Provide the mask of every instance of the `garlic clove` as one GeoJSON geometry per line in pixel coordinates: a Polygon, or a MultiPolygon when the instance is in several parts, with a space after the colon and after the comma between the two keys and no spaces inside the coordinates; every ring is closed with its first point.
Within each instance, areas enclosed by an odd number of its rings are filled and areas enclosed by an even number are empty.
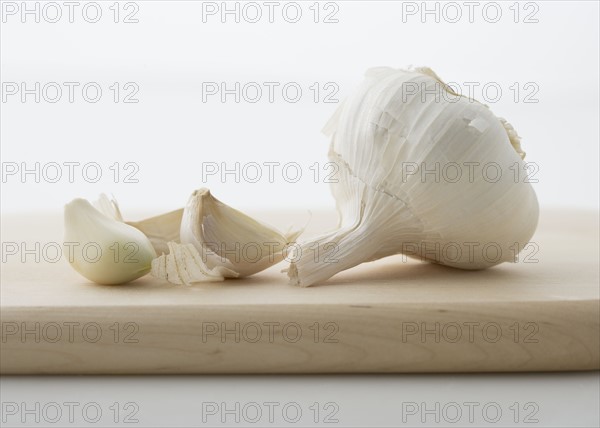
{"type": "Polygon", "coordinates": [[[214,282],[223,281],[225,276],[232,277],[237,277],[237,273],[222,267],[208,268],[203,260],[202,256],[192,244],[180,244],[173,242],[168,242],[168,253],[160,256],[152,261],[151,275],[159,279],[165,280],[173,284],[180,284],[190,285],[194,283],[205,282],[214,282]]]}
{"type": "Polygon", "coordinates": [[[287,246],[297,238],[301,231],[284,234],[269,226],[257,221],[243,213],[228,206],[212,196],[208,189],[203,188],[193,192],[184,210],[180,232],[180,239],[182,244],[192,244],[204,258],[209,269],[221,266],[236,273],[241,277],[248,276],[263,270],[281,261],[284,257],[287,246]]]}
{"type": "Polygon", "coordinates": [[[338,179],[331,187],[340,217],[340,229],[305,242],[299,248],[288,271],[292,284],[307,286],[323,281],[341,271],[365,262],[399,253],[429,261],[463,269],[483,269],[506,261],[511,262],[530,240],[537,226],[539,208],[534,189],[526,180],[516,180],[513,171],[526,171],[519,136],[508,122],[495,116],[484,104],[454,94],[431,69],[399,70],[380,68],[368,71],[364,82],[352,96],[340,105],[324,129],[331,138],[329,159],[338,165],[338,179]],[[435,170],[451,164],[459,166],[461,174],[456,181],[422,174],[423,170],[435,170]],[[484,166],[493,166],[491,177],[481,171],[484,166]],[[474,163],[481,168],[473,175],[470,169],[474,163]],[[432,96],[441,90],[447,92],[447,96],[432,96]],[[500,178],[493,176],[499,169],[500,178]]]}
{"type": "Polygon", "coordinates": [[[122,284],[138,278],[150,272],[152,259],[156,258],[156,253],[147,237],[139,230],[120,221],[103,214],[85,199],[76,199],[65,206],[64,213],[65,237],[65,247],[69,263],[76,271],[89,280],[101,284],[122,284]]]}

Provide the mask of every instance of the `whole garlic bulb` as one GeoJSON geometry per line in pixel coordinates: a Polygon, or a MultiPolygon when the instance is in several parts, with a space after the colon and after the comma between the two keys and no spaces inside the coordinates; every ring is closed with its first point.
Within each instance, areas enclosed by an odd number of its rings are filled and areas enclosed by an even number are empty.
{"type": "Polygon", "coordinates": [[[519,137],[510,124],[494,115],[485,105],[454,93],[430,69],[398,70],[386,68],[368,70],[364,83],[340,106],[323,131],[331,137],[329,157],[338,167],[337,183],[331,184],[340,218],[338,229],[301,245],[288,273],[293,284],[307,286],[326,280],[338,272],[366,262],[398,253],[462,269],[479,269],[514,260],[517,254],[531,238],[537,226],[539,209],[534,189],[524,178],[525,166],[519,137]]]}

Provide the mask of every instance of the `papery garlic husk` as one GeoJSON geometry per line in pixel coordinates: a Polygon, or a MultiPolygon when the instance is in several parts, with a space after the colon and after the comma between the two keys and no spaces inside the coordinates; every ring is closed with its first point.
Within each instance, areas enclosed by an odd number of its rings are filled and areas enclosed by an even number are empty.
{"type": "Polygon", "coordinates": [[[205,282],[216,282],[223,281],[226,277],[238,277],[237,273],[221,266],[219,266],[209,269],[206,265],[201,255],[192,244],[178,244],[174,242],[168,242],[168,253],[161,255],[152,261],[151,275],[159,279],[165,280],[173,284],[181,284],[190,285],[194,283],[205,282]]]}
{"type": "Polygon", "coordinates": [[[118,203],[114,197],[110,198],[105,194],[101,193],[97,200],[93,201],[92,205],[100,212],[106,216],[113,219],[118,221],[123,222],[123,217],[120,210],[118,203]]]}
{"type": "Polygon", "coordinates": [[[169,254],[169,242],[179,243],[179,236],[183,212],[183,208],[178,209],[170,212],[152,217],[139,221],[124,221],[117,201],[114,197],[112,199],[102,193],[93,205],[102,213],[111,218],[125,223],[138,229],[148,237],[157,254],[169,254]]]}
{"type": "Polygon", "coordinates": [[[338,272],[365,262],[400,253],[420,259],[464,269],[482,269],[507,261],[512,261],[532,237],[537,225],[539,210],[534,188],[524,179],[525,167],[519,136],[509,123],[495,116],[484,104],[455,94],[430,69],[402,70],[379,68],[368,71],[364,82],[353,95],[340,106],[323,131],[332,138],[328,158],[340,168],[336,180],[331,186],[340,218],[339,229],[301,244],[287,272],[292,284],[307,286],[326,280],[338,272]],[[435,173],[423,176],[425,170],[435,171],[437,163],[440,171],[437,182],[435,173]],[[502,175],[494,182],[497,169],[502,175]],[[462,175],[454,182],[460,170],[462,175]],[[515,170],[521,173],[517,180],[515,170]]]}
{"type": "Polygon", "coordinates": [[[281,261],[287,254],[288,244],[293,243],[301,231],[292,232],[283,234],[275,229],[256,220],[237,210],[232,208],[213,197],[208,189],[204,188],[194,191],[184,209],[180,232],[180,239],[182,244],[191,244],[198,250],[209,269],[221,266],[233,271],[240,277],[248,276],[263,270],[281,261]]]}
{"type": "Polygon", "coordinates": [[[148,237],[154,248],[157,254],[168,254],[170,250],[169,242],[180,243],[180,231],[182,218],[184,209],[182,208],[176,210],[139,221],[128,221],[126,223],[140,230],[148,237]]]}
{"type": "Polygon", "coordinates": [[[68,261],[75,270],[87,279],[100,284],[122,284],[138,278],[150,272],[152,259],[156,258],[156,253],[147,237],[139,230],[101,212],[84,199],[76,199],[65,206],[64,214],[65,236],[65,251],[68,256],[68,261]]]}

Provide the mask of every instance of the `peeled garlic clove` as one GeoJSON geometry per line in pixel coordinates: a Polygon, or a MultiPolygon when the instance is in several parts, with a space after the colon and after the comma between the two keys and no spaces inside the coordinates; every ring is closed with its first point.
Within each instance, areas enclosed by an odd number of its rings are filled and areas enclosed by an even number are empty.
{"type": "Polygon", "coordinates": [[[402,70],[379,68],[368,71],[364,82],[352,96],[342,103],[324,129],[331,138],[329,157],[339,168],[337,180],[331,187],[340,217],[340,229],[300,245],[288,272],[291,282],[304,287],[323,281],[339,272],[364,262],[400,253],[424,260],[464,269],[481,269],[506,261],[512,261],[532,237],[537,225],[539,209],[535,191],[525,179],[515,180],[514,171],[526,171],[520,139],[512,126],[492,113],[485,105],[455,94],[430,69],[402,70]],[[452,168],[449,177],[442,172],[449,164],[452,168]]]}
{"type": "Polygon", "coordinates": [[[284,259],[286,246],[295,239],[302,232],[295,232],[285,235],[273,228],[257,221],[239,211],[224,204],[212,196],[208,189],[203,188],[193,192],[184,210],[180,232],[180,239],[182,244],[192,244],[206,261],[206,265],[210,269],[221,266],[236,273],[241,277],[248,276],[263,270],[284,259]]]}
{"type": "Polygon", "coordinates": [[[92,206],[86,199],[76,199],[65,206],[64,214],[65,236],[65,249],[68,256],[68,261],[75,270],[87,279],[100,284],[122,284],[138,278],[150,272],[152,259],[156,257],[156,253],[147,237],[140,231],[133,227],[105,215],[92,206]]]}
{"type": "Polygon", "coordinates": [[[152,261],[151,275],[157,278],[162,279],[174,284],[182,284],[189,285],[200,282],[212,282],[223,281],[226,276],[233,277],[237,277],[236,273],[220,266],[210,269],[207,267],[200,254],[192,244],[178,244],[174,242],[168,242],[168,253],[160,256],[152,261]]]}
{"type": "Polygon", "coordinates": [[[180,243],[180,234],[181,222],[184,210],[182,208],[167,213],[149,218],[141,221],[133,222],[125,222],[128,224],[142,231],[150,240],[157,254],[169,254],[169,242],[180,243]]]}

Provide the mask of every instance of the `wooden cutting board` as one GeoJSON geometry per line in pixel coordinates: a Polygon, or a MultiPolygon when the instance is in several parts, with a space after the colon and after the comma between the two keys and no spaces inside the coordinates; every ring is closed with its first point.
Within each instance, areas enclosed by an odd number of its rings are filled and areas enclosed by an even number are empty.
{"type": "MultiPolygon", "coordinates": [[[[363,265],[338,275],[323,285],[302,289],[287,285],[287,277],[280,273],[283,263],[251,278],[188,287],[168,285],[146,277],[125,286],[100,286],[85,281],[62,260],[51,264],[52,253],[42,254],[38,263],[30,253],[23,264],[19,254],[10,256],[4,247],[1,280],[1,313],[2,333],[0,368],[2,374],[254,373],[437,372],[596,370],[600,368],[599,326],[600,322],[598,229],[598,212],[544,212],[528,255],[530,263],[505,264],[485,271],[462,271],[403,258],[398,256],[363,265]]],[[[25,243],[30,250],[39,241],[41,253],[48,242],[62,242],[62,217],[21,215],[2,217],[2,242],[25,243]]],[[[333,224],[333,216],[314,215],[311,233],[333,224]]],[[[294,216],[279,214],[263,215],[258,217],[283,227],[294,216]]]]}

